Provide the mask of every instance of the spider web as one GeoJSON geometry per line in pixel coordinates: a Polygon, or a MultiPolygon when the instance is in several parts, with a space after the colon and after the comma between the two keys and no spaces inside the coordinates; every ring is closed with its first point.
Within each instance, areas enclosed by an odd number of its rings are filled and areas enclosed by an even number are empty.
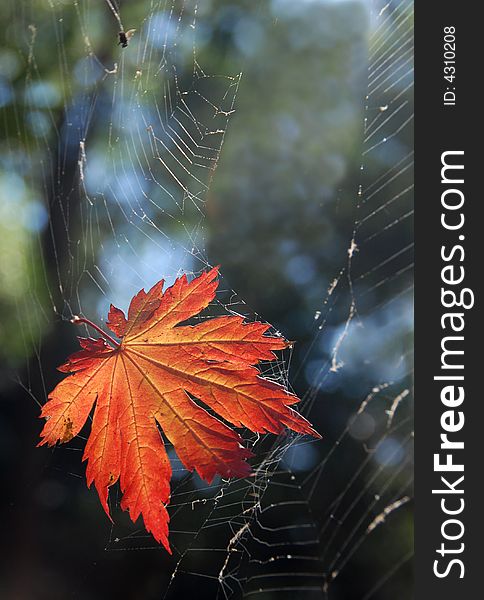
{"type": "MultiPolygon", "coordinates": [[[[302,398],[300,409],[325,436],[318,442],[288,433],[278,437],[243,434],[256,456],[253,478],[206,483],[185,470],[168,444],[173,470],[169,533],[174,557],[163,557],[164,579],[156,597],[179,598],[192,586],[203,597],[408,598],[408,562],[412,553],[410,503],[412,494],[411,345],[412,317],[412,169],[413,3],[407,0],[384,3],[280,2],[250,10],[243,2],[226,7],[214,2],[144,0],[134,3],[50,0],[12,9],[22,27],[12,32],[27,63],[21,94],[29,118],[8,133],[7,154],[15,172],[20,146],[34,167],[22,175],[36,200],[32,240],[25,258],[31,274],[27,293],[17,304],[24,353],[35,356],[19,382],[38,404],[43,404],[54,380],[45,367],[49,351],[40,341],[50,329],[58,332],[58,364],[74,344],[70,317],[80,313],[101,324],[111,301],[124,309],[136,292],[163,277],[170,285],[182,272],[194,276],[216,261],[222,263],[222,287],[209,315],[230,313],[263,320],[266,312],[257,313],[257,292],[231,288],[238,267],[246,277],[266,249],[256,228],[321,230],[321,237],[298,253],[285,240],[275,239],[293,283],[308,289],[301,301],[302,343],[261,368],[263,375],[295,389],[302,398]],[[350,157],[344,169],[337,154],[322,168],[335,194],[325,188],[295,190],[301,199],[291,210],[277,203],[286,182],[282,173],[255,190],[250,179],[261,156],[280,158],[294,145],[299,148],[297,169],[314,179],[323,157],[309,155],[305,126],[350,157]],[[326,45],[346,48],[345,67],[353,72],[347,100],[336,95],[326,119],[306,125],[305,106],[311,119],[336,74],[315,72],[326,45]],[[322,79],[312,96],[302,94],[275,124],[270,118],[277,93],[298,84],[297,63],[305,58],[314,68],[311,76],[322,79]],[[330,123],[354,119],[349,145],[339,147],[330,123]],[[236,59],[212,55],[211,43],[219,35],[229,55],[229,31],[238,53],[236,59]],[[232,229],[246,226],[252,223],[244,250],[236,249],[232,229]],[[280,88],[264,92],[263,80],[277,63],[280,88]],[[114,50],[118,32],[135,29],[127,48],[114,50]],[[303,275],[316,269],[319,260],[324,264],[323,285],[303,275]],[[274,58],[297,28],[300,34],[285,55],[274,58]],[[233,169],[240,170],[237,189],[230,188],[233,169]],[[268,128],[264,140],[256,138],[259,126],[268,128]],[[342,32],[335,41],[331,26],[339,25],[342,32]],[[328,225],[333,223],[339,238],[329,236],[328,225]],[[357,6],[357,16],[340,25],[357,6]],[[345,168],[358,174],[345,179],[345,168]],[[260,101],[255,117],[249,108],[260,101]],[[248,256],[237,263],[237,251],[248,256]],[[225,201],[233,193],[238,202],[225,201]]],[[[121,512],[115,490],[110,494],[114,523],[105,543],[108,553],[157,549],[152,537],[121,512]]],[[[83,478],[81,455],[87,431],[68,446],[54,449],[48,469],[65,464],[65,454],[76,454],[67,478],[83,478]]]]}

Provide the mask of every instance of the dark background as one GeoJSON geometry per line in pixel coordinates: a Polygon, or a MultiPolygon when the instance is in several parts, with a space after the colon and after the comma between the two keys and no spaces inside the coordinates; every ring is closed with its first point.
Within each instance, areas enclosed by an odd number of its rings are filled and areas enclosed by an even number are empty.
{"type": "MultiPolygon", "coordinates": [[[[2,112],[0,151],[0,352],[2,356],[0,455],[2,470],[1,544],[3,551],[0,596],[7,599],[100,598],[163,598],[222,598],[256,594],[258,598],[407,599],[412,596],[412,518],[411,513],[412,459],[411,389],[412,363],[412,3],[316,2],[199,2],[196,29],[192,3],[123,2],[119,11],[125,29],[138,29],[126,50],[117,46],[118,23],[105,2],[5,2],[0,5],[0,105],[2,112]],[[174,462],[177,473],[171,505],[173,558],[121,514],[113,491],[114,527],[107,521],[95,493],[86,489],[82,459],[83,438],[55,450],[35,448],[40,430],[39,407],[61,377],[55,369],[77,345],[69,316],[81,312],[101,325],[110,301],[124,308],[135,291],[165,276],[171,282],[179,272],[197,272],[208,263],[222,265],[222,304],[249,316],[257,314],[297,343],[272,374],[286,376],[303,401],[301,408],[324,438],[319,442],[264,438],[254,446],[262,465],[256,482],[219,483],[209,489],[174,462]],[[184,189],[176,186],[157,160],[148,159],[156,177],[143,179],[133,156],[154,155],[147,136],[140,146],[133,133],[152,125],[157,136],[176,154],[163,111],[174,104],[180,122],[169,121],[180,136],[184,123],[208,165],[217,154],[222,137],[205,133],[222,128],[226,133],[216,172],[192,165],[189,170],[210,186],[208,191],[175,165],[184,189]],[[252,517],[249,533],[238,543],[229,540],[252,517]],[[404,394],[389,428],[388,411],[400,394],[404,394]],[[246,513],[258,493],[262,510],[246,513]],[[367,529],[378,515],[385,516],[374,530],[367,529]],[[194,70],[192,37],[195,33],[197,63],[194,70]],[[84,164],[79,143],[84,139],[87,159],[84,164]],[[402,507],[383,512],[403,498],[402,507]],[[217,579],[228,555],[223,581],[217,579]],[[336,342],[349,324],[342,346],[336,342]],[[352,239],[358,248],[349,256],[352,239]],[[136,70],[143,71],[139,88],[136,70]],[[366,397],[370,403],[357,414],[366,397]]],[[[154,153],[171,166],[171,155],[159,146],[154,153]]]]}

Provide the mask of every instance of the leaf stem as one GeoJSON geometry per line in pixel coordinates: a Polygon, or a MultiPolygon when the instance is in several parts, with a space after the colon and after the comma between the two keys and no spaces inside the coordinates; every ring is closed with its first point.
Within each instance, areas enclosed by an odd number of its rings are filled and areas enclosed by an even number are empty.
{"type": "Polygon", "coordinates": [[[83,323],[91,327],[97,331],[104,339],[114,345],[115,348],[120,348],[120,343],[118,342],[108,334],[95,324],[89,320],[85,318],[74,315],[71,319],[70,323],[77,324],[81,324],[83,323]]]}

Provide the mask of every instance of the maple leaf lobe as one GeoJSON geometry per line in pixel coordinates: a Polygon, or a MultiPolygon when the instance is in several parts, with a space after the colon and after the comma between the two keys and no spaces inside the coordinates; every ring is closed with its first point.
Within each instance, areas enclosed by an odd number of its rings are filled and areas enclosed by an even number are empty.
{"type": "Polygon", "coordinates": [[[299,399],[280,385],[261,376],[256,366],[261,360],[274,361],[276,352],[289,344],[283,337],[266,335],[270,326],[261,322],[247,323],[240,316],[221,316],[201,321],[195,325],[182,324],[206,308],[216,295],[218,268],[214,268],[189,281],[186,276],[179,277],[172,286],[163,291],[163,281],[158,282],[147,292],[142,290],[132,298],[127,316],[111,304],[106,325],[123,341],[118,345],[108,334],[103,334],[113,345],[100,338],[79,338],[81,350],[71,355],[58,370],[70,374],[55,387],[40,415],[47,419],[42,432],[40,445],[68,441],[78,434],[94,407],[91,431],[82,457],[87,463],[86,475],[88,487],[94,483],[104,509],[109,516],[108,489],[119,480],[123,496],[121,506],[129,512],[134,522],[141,514],[146,528],[169,551],[167,505],[169,501],[171,468],[158,425],[172,444],[184,466],[211,483],[217,473],[223,477],[244,477],[250,474],[249,460],[253,453],[244,447],[242,437],[225,423],[263,433],[281,433],[285,428],[319,437],[307,420],[290,408],[299,399]],[[197,400],[219,415],[223,421],[207,411],[197,400]]]}
{"type": "Polygon", "coordinates": [[[126,329],[127,325],[127,321],[123,311],[112,304],[111,303],[106,324],[113,333],[120,338],[124,336],[126,329]]]}

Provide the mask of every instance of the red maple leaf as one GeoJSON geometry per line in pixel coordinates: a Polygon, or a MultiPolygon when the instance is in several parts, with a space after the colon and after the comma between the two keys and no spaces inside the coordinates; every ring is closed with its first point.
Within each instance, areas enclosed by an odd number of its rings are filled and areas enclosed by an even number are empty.
{"type": "Polygon", "coordinates": [[[276,358],[272,351],[287,348],[288,342],[281,337],[264,335],[270,326],[259,322],[245,323],[240,316],[226,316],[209,319],[193,326],[180,324],[204,310],[215,297],[218,269],[214,268],[189,282],[185,275],[163,292],[163,280],[146,292],[142,289],[131,301],[127,319],[121,310],[111,305],[107,325],[121,341],[117,341],[86,319],[75,317],[72,322],[87,323],[99,332],[104,338],[78,338],[82,349],[69,357],[59,370],[70,374],[55,387],[40,415],[46,418],[39,445],[68,441],[79,433],[94,406],[94,416],[83,459],[88,461],[86,473],[88,487],[94,482],[101,502],[108,516],[108,488],[119,480],[123,496],[121,505],[135,522],[141,514],[146,528],[169,551],[167,505],[169,501],[171,467],[157,423],[172,444],[185,467],[210,482],[217,473],[226,478],[250,475],[250,467],[246,461],[253,454],[243,446],[241,437],[223,422],[207,412],[195,399],[209,407],[226,421],[254,432],[280,433],[285,428],[319,437],[305,419],[290,408],[299,399],[280,385],[261,377],[255,366],[261,360],[270,361],[276,358]]]}

